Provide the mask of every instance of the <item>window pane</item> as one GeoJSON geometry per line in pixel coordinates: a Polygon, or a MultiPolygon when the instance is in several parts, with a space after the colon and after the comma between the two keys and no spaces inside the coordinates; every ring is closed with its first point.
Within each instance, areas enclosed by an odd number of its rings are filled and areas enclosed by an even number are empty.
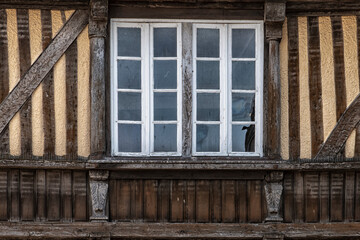
{"type": "Polygon", "coordinates": [[[175,60],[167,60],[169,61],[161,60],[155,60],[154,63],[154,88],[157,89],[176,89],[177,87],[177,61],[175,60]]]}
{"type": "Polygon", "coordinates": [[[119,124],[118,127],[118,144],[119,152],[141,152],[141,125],[139,124],[119,124]]]}
{"type": "Polygon", "coordinates": [[[220,129],[219,125],[210,125],[200,124],[196,126],[196,151],[199,152],[219,152],[220,147],[219,143],[220,135],[219,129],[220,129]]]}
{"type": "Polygon", "coordinates": [[[255,94],[253,93],[233,93],[232,96],[232,120],[235,121],[254,121],[255,117],[255,94]]]}
{"type": "Polygon", "coordinates": [[[219,29],[197,29],[197,57],[219,57],[219,29]]]}
{"type": "Polygon", "coordinates": [[[155,121],[168,120],[177,120],[177,93],[154,93],[154,119],[155,121]]]}
{"type": "Polygon", "coordinates": [[[197,61],[196,73],[197,83],[197,89],[219,89],[219,81],[220,77],[219,68],[219,61],[197,61]]]}
{"type": "Polygon", "coordinates": [[[177,150],[177,125],[175,124],[155,124],[154,127],[154,151],[157,152],[176,152],[177,150]]]}
{"type": "Polygon", "coordinates": [[[139,28],[118,28],[118,56],[124,56],[141,57],[141,29],[139,28]]]}
{"type": "Polygon", "coordinates": [[[118,88],[125,89],[141,89],[141,61],[122,60],[118,60],[118,88]]]}
{"type": "Polygon", "coordinates": [[[177,38],[177,29],[175,28],[154,28],[154,57],[176,57],[177,55],[177,46],[176,42],[177,38]]]}
{"type": "Polygon", "coordinates": [[[219,121],[220,119],[220,95],[217,93],[198,93],[197,96],[197,120],[200,121],[219,121]]]}
{"type": "Polygon", "coordinates": [[[255,56],[255,29],[233,29],[232,32],[232,57],[235,58],[254,58],[255,56]]]}
{"type": "Polygon", "coordinates": [[[255,90],[255,63],[254,61],[250,62],[237,61],[233,61],[232,64],[232,89],[253,90],[255,90]]]}
{"type": "Polygon", "coordinates": [[[232,125],[232,151],[235,152],[254,152],[255,150],[255,125],[232,125]]]}
{"type": "Polygon", "coordinates": [[[118,95],[118,119],[120,120],[124,120],[141,121],[141,93],[137,93],[119,92],[118,95]]]}

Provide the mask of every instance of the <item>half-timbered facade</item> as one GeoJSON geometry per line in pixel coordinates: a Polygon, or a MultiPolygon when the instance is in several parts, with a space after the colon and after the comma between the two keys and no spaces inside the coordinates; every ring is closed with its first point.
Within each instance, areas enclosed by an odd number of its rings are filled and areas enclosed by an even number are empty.
{"type": "Polygon", "coordinates": [[[120,0],[41,0],[0,0],[0,239],[266,239],[360,239],[360,3],[355,0],[153,0],[140,1],[120,0]]]}

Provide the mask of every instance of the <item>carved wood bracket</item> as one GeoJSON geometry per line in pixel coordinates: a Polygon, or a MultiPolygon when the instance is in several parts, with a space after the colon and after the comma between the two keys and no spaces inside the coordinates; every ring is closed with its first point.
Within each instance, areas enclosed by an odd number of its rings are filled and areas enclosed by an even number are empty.
{"type": "Polygon", "coordinates": [[[106,207],[107,203],[108,195],[108,185],[109,171],[101,170],[90,170],[89,172],[90,184],[91,198],[91,202],[92,210],[90,220],[93,221],[108,221],[108,215],[106,207]]]}
{"type": "Polygon", "coordinates": [[[283,172],[275,171],[277,172],[270,172],[265,178],[265,194],[267,205],[268,215],[266,219],[264,220],[267,222],[281,222],[284,220],[283,219],[280,215],[280,205],[282,197],[283,189],[283,172]]]}
{"type": "Polygon", "coordinates": [[[105,38],[107,34],[108,10],[108,1],[106,0],[91,0],[90,5],[91,9],[90,10],[89,33],[89,37],[91,38],[96,37],[100,37],[105,38]]]}
{"type": "Polygon", "coordinates": [[[266,1],[265,4],[264,18],[265,24],[265,34],[266,38],[268,41],[273,40],[280,41],[282,37],[282,26],[285,20],[286,9],[286,5],[285,2],[280,0],[281,1],[266,1]]]}

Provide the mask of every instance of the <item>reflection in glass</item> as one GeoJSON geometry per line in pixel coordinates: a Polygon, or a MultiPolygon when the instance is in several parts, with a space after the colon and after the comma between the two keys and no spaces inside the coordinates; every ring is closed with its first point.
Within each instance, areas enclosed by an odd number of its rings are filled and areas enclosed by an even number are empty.
{"type": "Polygon", "coordinates": [[[175,60],[155,60],[154,63],[154,88],[157,89],[176,89],[177,87],[177,61],[175,60]]]}
{"type": "Polygon", "coordinates": [[[175,28],[154,28],[154,57],[176,57],[177,55],[177,43],[176,45],[177,37],[177,29],[175,28]]]}
{"type": "Polygon", "coordinates": [[[125,120],[140,121],[141,119],[141,93],[120,92],[118,94],[118,119],[121,120],[125,120]]]}
{"type": "Polygon", "coordinates": [[[254,121],[255,117],[255,93],[232,93],[232,121],[254,121]]]}
{"type": "Polygon", "coordinates": [[[121,89],[141,89],[141,61],[123,60],[119,60],[118,63],[118,88],[121,89]]]}
{"type": "Polygon", "coordinates": [[[232,125],[232,151],[235,152],[254,152],[255,150],[255,125],[232,125]]]}
{"type": "Polygon", "coordinates": [[[200,124],[196,126],[196,151],[199,152],[219,152],[220,146],[220,134],[219,129],[220,129],[219,125],[200,124]]]}
{"type": "Polygon", "coordinates": [[[121,152],[141,152],[141,125],[139,124],[119,124],[118,127],[118,151],[121,152]]]}
{"type": "Polygon", "coordinates": [[[156,92],[155,94],[154,92],[154,119],[155,121],[168,120],[177,120],[177,94],[176,92],[168,93],[160,93],[156,92]]]}
{"type": "Polygon", "coordinates": [[[157,152],[176,152],[177,150],[177,125],[175,124],[155,124],[154,127],[154,151],[157,152]]]}
{"type": "Polygon", "coordinates": [[[220,119],[220,95],[217,93],[198,93],[197,96],[197,120],[200,121],[219,121],[220,119]]]}
{"type": "Polygon", "coordinates": [[[140,57],[141,57],[141,29],[139,28],[119,28],[117,29],[118,39],[118,45],[117,43],[118,51],[118,56],[140,57]]]}
{"type": "Polygon", "coordinates": [[[251,90],[255,90],[255,63],[254,61],[250,62],[242,61],[233,61],[232,64],[232,89],[251,90]]]}
{"type": "Polygon", "coordinates": [[[215,57],[215,58],[219,57],[219,29],[197,29],[197,57],[215,57]]]}
{"type": "Polygon", "coordinates": [[[197,61],[196,72],[197,89],[219,89],[219,85],[220,81],[219,82],[220,77],[219,68],[219,61],[197,61]]]}
{"type": "Polygon", "coordinates": [[[255,29],[233,29],[232,32],[232,57],[235,58],[255,58],[255,29]]]}

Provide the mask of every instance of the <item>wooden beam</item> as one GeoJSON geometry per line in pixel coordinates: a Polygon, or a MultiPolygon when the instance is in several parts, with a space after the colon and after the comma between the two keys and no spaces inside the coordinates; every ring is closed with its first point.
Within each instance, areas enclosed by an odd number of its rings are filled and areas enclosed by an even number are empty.
{"type": "Polygon", "coordinates": [[[329,159],[337,157],[337,156],[345,145],[348,138],[354,129],[360,122],[360,93],[345,111],[342,115],[334,128],[325,142],[321,147],[315,158],[316,160],[321,159],[329,159]]]}
{"type": "Polygon", "coordinates": [[[42,81],[66,50],[72,43],[87,24],[88,22],[88,11],[84,10],[77,10],[70,19],[64,26],[62,29],[40,56],[21,79],[15,87],[0,105],[0,134],[1,134],[10,121],[19,110],[23,106],[27,99],[29,99],[34,91],[42,81]]]}

